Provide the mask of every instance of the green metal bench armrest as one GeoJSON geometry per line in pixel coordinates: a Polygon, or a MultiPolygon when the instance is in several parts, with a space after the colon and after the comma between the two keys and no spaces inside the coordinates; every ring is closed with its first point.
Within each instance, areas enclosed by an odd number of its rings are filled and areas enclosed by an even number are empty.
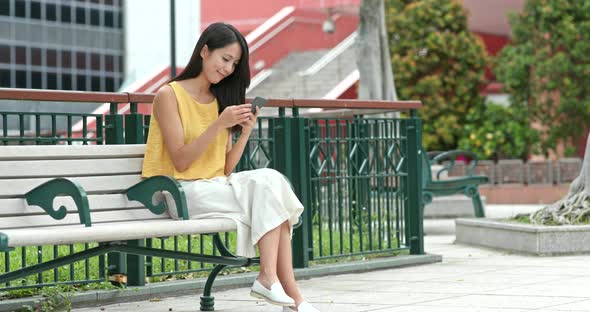
{"type": "Polygon", "coordinates": [[[432,158],[431,163],[438,163],[443,161],[447,161],[447,165],[443,166],[443,168],[438,171],[436,176],[439,180],[441,175],[444,171],[448,172],[455,167],[455,160],[457,156],[466,156],[471,159],[471,161],[467,169],[467,176],[473,176],[473,169],[477,166],[478,160],[476,154],[472,152],[464,150],[454,150],[441,153],[432,158]]]}
{"type": "Polygon", "coordinates": [[[185,220],[189,219],[185,195],[184,191],[180,183],[173,178],[168,176],[153,176],[142,181],[132,186],[125,191],[128,200],[140,202],[153,213],[158,215],[162,214],[166,211],[167,207],[166,201],[164,200],[154,204],[152,199],[155,193],[165,191],[171,194],[173,198],[178,212],[178,216],[185,220]]]}
{"type": "Polygon", "coordinates": [[[85,225],[86,227],[90,227],[91,225],[90,211],[86,192],[78,182],[63,178],[55,178],[40,185],[25,194],[25,198],[28,205],[41,207],[44,210],[53,218],[57,220],[63,219],[67,215],[67,210],[65,206],[61,206],[56,210],[53,209],[53,205],[54,199],[58,196],[68,196],[72,197],[76,205],[80,219],[80,223],[85,225]]]}

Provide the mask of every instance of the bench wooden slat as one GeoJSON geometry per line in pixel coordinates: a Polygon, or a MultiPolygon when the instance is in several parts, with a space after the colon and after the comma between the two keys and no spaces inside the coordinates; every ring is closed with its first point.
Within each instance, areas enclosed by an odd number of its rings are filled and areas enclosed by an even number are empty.
{"type": "Polygon", "coordinates": [[[185,234],[198,234],[236,231],[236,226],[235,222],[229,219],[176,220],[165,219],[167,220],[156,220],[136,222],[127,222],[102,224],[100,223],[95,224],[91,227],[85,227],[82,225],[76,225],[53,227],[34,229],[26,229],[2,230],[9,238],[8,246],[21,246],[52,245],[91,242],[117,241],[158,237],[164,237],[185,234]]]}
{"type": "MultiPolygon", "coordinates": [[[[134,175],[107,176],[85,177],[65,177],[78,182],[79,182],[86,191],[86,192],[90,194],[99,192],[104,193],[115,193],[120,192],[139,182],[142,177],[138,174],[134,175]]],[[[33,179],[0,179],[0,197],[21,197],[30,190],[51,179],[52,178],[35,178],[33,179]]]]}
{"type": "MultiPolygon", "coordinates": [[[[107,195],[92,195],[88,196],[90,211],[121,210],[139,208],[144,207],[141,203],[133,201],[128,201],[124,194],[109,194],[107,195]]],[[[47,214],[40,207],[34,206],[28,206],[24,198],[8,198],[0,200],[0,217],[20,215],[32,215],[47,214]]],[[[63,205],[67,208],[68,212],[74,212],[76,211],[74,203],[71,197],[61,196],[55,199],[53,206],[56,207],[63,205]]]]}
{"type": "Polygon", "coordinates": [[[0,146],[0,161],[9,160],[31,160],[54,159],[73,159],[106,158],[127,158],[131,157],[135,158],[144,156],[145,150],[145,144],[138,144],[136,145],[64,145],[30,146],[0,146]]]}
{"type": "MultiPolygon", "coordinates": [[[[80,224],[80,220],[77,213],[71,213],[61,220],[56,220],[47,215],[40,215],[18,216],[0,218],[0,230],[5,234],[5,229],[45,227],[46,226],[71,225],[80,224]]],[[[166,219],[170,220],[169,214],[156,215],[154,214],[146,208],[142,208],[138,209],[127,209],[123,211],[96,211],[91,214],[93,225],[96,223],[113,222],[134,221],[160,219],[166,219]]],[[[70,235],[67,233],[63,233],[62,235],[70,235]]]]}
{"type": "Polygon", "coordinates": [[[0,179],[7,178],[26,178],[49,177],[78,176],[106,175],[115,174],[139,174],[141,171],[143,160],[142,158],[126,158],[122,159],[103,159],[57,160],[8,161],[0,161],[0,179]]]}

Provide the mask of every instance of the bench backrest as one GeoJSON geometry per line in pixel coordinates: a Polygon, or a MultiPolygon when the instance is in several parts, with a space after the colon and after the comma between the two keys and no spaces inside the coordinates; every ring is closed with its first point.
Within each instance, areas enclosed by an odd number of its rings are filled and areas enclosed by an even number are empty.
{"type": "Polygon", "coordinates": [[[87,193],[93,224],[108,222],[145,220],[169,218],[167,214],[159,215],[154,214],[137,202],[129,202],[122,192],[141,180],[141,169],[145,145],[57,145],[53,146],[0,146],[0,229],[36,227],[43,226],[81,224],[73,201],[70,197],[60,196],[54,202],[54,210],[62,205],[66,206],[68,213],[63,220],[54,220],[40,207],[27,205],[24,196],[28,191],[53,178],[64,177],[79,182],[87,193]]]}

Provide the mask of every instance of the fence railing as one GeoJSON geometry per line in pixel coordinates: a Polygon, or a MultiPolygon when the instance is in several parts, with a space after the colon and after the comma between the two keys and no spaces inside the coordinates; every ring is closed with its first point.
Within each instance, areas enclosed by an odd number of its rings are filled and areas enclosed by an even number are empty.
{"type": "MultiPolygon", "coordinates": [[[[245,170],[267,167],[277,169],[288,177],[296,193],[306,208],[302,218],[302,225],[293,233],[294,267],[308,267],[309,261],[377,253],[388,253],[407,250],[412,254],[423,254],[422,209],[420,198],[420,173],[419,149],[421,137],[421,121],[415,113],[422,105],[416,101],[398,102],[338,100],[276,100],[270,99],[265,110],[266,115],[260,118],[236,170],[245,170]],[[371,112],[409,111],[408,118],[373,117],[371,112]],[[323,108],[322,118],[300,113],[304,108],[323,108]]],[[[149,132],[149,116],[152,94],[71,92],[0,89],[1,144],[144,144],[149,132]],[[54,112],[51,105],[56,102],[108,104],[108,109],[101,113],[70,113],[54,112]],[[3,110],[3,103],[18,103],[22,101],[41,101],[41,111],[20,113],[17,109],[3,110]]],[[[129,264],[117,254],[86,260],[84,278],[74,278],[75,265],[55,270],[53,278],[40,275],[34,281],[5,285],[5,289],[64,283],[84,283],[104,279],[105,270],[115,272],[129,264]]],[[[19,263],[21,267],[74,250],[88,246],[67,246],[18,248],[14,251],[0,255],[0,261],[5,263],[0,272],[13,270],[7,263],[19,263]],[[52,249],[53,253],[35,258],[41,249],[52,249]]],[[[147,276],[156,276],[196,272],[209,269],[205,264],[149,257],[145,260],[147,276]]],[[[146,239],[146,244],[158,248],[190,251],[210,248],[209,237],[199,236],[146,239]]],[[[229,233],[224,239],[229,242],[236,238],[229,233]]]]}

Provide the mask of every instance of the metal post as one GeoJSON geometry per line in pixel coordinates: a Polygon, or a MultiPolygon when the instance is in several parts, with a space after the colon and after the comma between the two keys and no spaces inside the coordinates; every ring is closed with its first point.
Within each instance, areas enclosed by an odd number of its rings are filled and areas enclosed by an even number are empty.
{"type": "Polygon", "coordinates": [[[274,120],[274,155],[273,160],[275,169],[283,173],[290,181],[299,199],[306,208],[302,215],[302,225],[293,231],[293,266],[296,268],[302,268],[307,267],[313,251],[310,244],[311,214],[311,208],[309,198],[309,168],[308,164],[309,146],[309,140],[304,126],[306,121],[302,118],[296,117],[290,118],[282,117],[274,120]]]}
{"type": "MultiPolygon", "coordinates": [[[[145,286],[145,256],[132,254],[127,254],[127,267],[128,275],[127,286],[145,286]]],[[[143,240],[135,240],[127,241],[128,246],[133,246],[144,247],[146,242],[142,239],[143,240]]]]}
{"type": "Polygon", "coordinates": [[[421,199],[422,195],[422,163],[420,157],[422,157],[420,148],[421,142],[421,119],[416,117],[415,113],[412,113],[410,118],[406,120],[405,124],[407,128],[407,156],[408,162],[407,169],[407,185],[406,189],[407,193],[407,207],[408,221],[410,252],[412,254],[424,254],[423,215],[423,203],[421,199]]]}
{"type": "Polygon", "coordinates": [[[142,115],[137,113],[137,103],[130,103],[130,114],[125,115],[125,144],[144,144],[144,133],[142,115]]]}
{"type": "MultiPolygon", "coordinates": [[[[110,103],[110,113],[105,116],[105,144],[123,144],[124,141],[123,136],[123,116],[118,114],[118,103],[110,103]]],[[[125,276],[127,268],[125,256],[118,252],[112,252],[107,254],[108,270],[108,276],[112,284],[119,286],[126,283],[125,276]]]]}
{"type": "Polygon", "coordinates": [[[118,114],[118,103],[110,103],[110,113],[107,115],[105,115],[105,140],[106,144],[124,144],[123,133],[123,116],[118,114]]]}
{"type": "Polygon", "coordinates": [[[171,77],[172,78],[176,77],[176,50],[175,43],[176,45],[175,32],[175,0],[171,0],[170,7],[170,39],[171,63],[171,67],[170,71],[171,77]]]}

